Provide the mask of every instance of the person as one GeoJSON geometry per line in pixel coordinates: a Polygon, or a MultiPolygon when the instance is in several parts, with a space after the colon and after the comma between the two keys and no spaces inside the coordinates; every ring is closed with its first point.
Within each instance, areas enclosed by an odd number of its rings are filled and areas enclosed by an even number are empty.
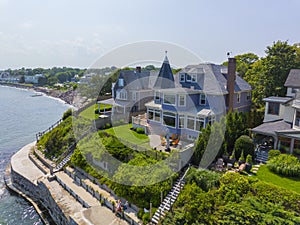
{"type": "Polygon", "coordinates": [[[129,204],[128,205],[128,201],[126,201],[123,207],[124,211],[125,210],[127,209],[129,204]]]}
{"type": "Polygon", "coordinates": [[[117,205],[115,214],[116,216],[118,212],[122,212],[122,204],[120,198],[117,202],[117,205]]]}

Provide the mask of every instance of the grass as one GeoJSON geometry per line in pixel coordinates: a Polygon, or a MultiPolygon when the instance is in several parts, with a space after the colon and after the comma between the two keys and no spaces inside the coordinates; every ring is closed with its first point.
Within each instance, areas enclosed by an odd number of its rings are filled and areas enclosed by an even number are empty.
{"type": "Polygon", "coordinates": [[[141,134],[129,129],[133,126],[130,124],[124,124],[126,125],[115,126],[105,130],[105,132],[118,137],[127,141],[134,144],[140,145],[144,147],[150,148],[148,135],[142,134],[141,134]]]}
{"type": "Polygon", "coordinates": [[[279,186],[283,188],[297,192],[299,195],[300,193],[300,178],[290,178],[275,174],[268,169],[266,165],[261,165],[256,175],[257,178],[263,181],[279,186]]]}
{"type": "MultiPolygon", "coordinates": [[[[94,120],[98,118],[99,114],[97,114],[96,115],[95,110],[98,109],[98,104],[93,104],[95,105],[92,105],[80,113],[80,117],[81,116],[89,120],[94,120]]],[[[103,110],[104,109],[104,105],[102,104],[101,103],[100,110],[103,110]]],[[[106,106],[106,110],[110,109],[112,107],[110,106],[106,106]]]]}

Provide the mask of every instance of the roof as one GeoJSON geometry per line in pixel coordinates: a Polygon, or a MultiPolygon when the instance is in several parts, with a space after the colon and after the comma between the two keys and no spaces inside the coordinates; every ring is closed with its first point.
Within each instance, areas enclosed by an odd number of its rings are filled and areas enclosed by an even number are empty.
{"type": "Polygon", "coordinates": [[[171,67],[170,66],[169,61],[166,55],[165,58],[161,68],[159,72],[158,76],[154,85],[154,88],[159,89],[173,88],[175,87],[174,78],[171,67]]]}
{"type": "Polygon", "coordinates": [[[287,137],[292,138],[294,138],[300,140],[300,130],[290,129],[292,130],[278,132],[277,131],[278,135],[287,137]]]}
{"type": "Polygon", "coordinates": [[[125,107],[130,104],[130,103],[126,101],[122,101],[121,99],[121,101],[117,100],[116,101],[112,98],[108,98],[110,99],[102,100],[97,102],[98,104],[102,104],[116,106],[125,107]]]}
{"type": "MultiPolygon", "coordinates": [[[[180,83],[179,80],[179,74],[183,73],[192,74],[197,74],[197,83],[190,83],[190,85],[194,85],[197,89],[203,90],[206,94],[228,94],[227,87],[227,67],[210,63],[202,63],[197,65],[189,65],[184,68],[175,75],[176,83],[180,83]]],[[[251,86],[244,80],[240,76],[236,76],[235,88],[235,92],[247,91],[251,91],[251,86]]],[[[186,86],[186,83],[182,84],[186,86]]]]}
{"type": "Polygon", "coordinates": [[[284,85],[286,87],[300,87],[300,69],[291,69],[289,74],[284,85]]]}
{"type": "Polygon", "coordinates": [[[289,101],[293,99],[290,97],[284,97],[270,96],[272,97],[263,98],[264,101],[269,102],[283,103],[283,104],[288,102],[289,101]]]}
{"type": "Polygon", "coordinates": [[[279,121],[267,122],[262,124],[252,129],[252,132],[265,135],[273,136],[277,136],[276,133],[277,132],[291,130],[292,126],[292,124],[288,123],[283,120],[277,120],[279,121]]]}

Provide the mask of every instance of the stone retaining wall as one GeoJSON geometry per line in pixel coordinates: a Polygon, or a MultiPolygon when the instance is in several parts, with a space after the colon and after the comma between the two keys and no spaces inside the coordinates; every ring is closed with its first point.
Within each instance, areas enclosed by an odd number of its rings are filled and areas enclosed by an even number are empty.
{"type": "MultiPolygon", "coordinates": [[[[55,224],[64,225],[70,225],[71,223],[70,222],[64,214],[53,198],[49,190],[46,185],[42,182],[38,181],[35,182],[37,183],[33,183],[18,173],[12,168],[11,169],[11,176],[12,182],[15,188],[16,188],[29,197],[41,207],[42,211],[47,210],[47,211],[51,217],[55,224]]],[[[72,223],[72,225],[74,225],[74,223],[72,223]]]]}

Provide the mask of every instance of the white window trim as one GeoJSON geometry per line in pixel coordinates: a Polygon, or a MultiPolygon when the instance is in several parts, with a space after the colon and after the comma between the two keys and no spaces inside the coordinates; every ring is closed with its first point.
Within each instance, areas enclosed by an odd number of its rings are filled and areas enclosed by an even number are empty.
{"type": "Polygon", "coordinates": [[[162,116],[160,115],[162,115],[161,111],[157,109],[149,108],[148,111],[148,113],[147,117],[149,120],[161,123],[161,120],[162,116]],[[156,116],[155,113],[159,113],[160,114],[159,121],[156,120],[156,116]],[[149,112],[152,112],[153,114],[153,119],[149,119],[149,112]]]}
{"type": "Polygon", "coordinates": [[[132,94],[132,100],[136,101],[137,99],[137,92],[133,91],[132,94]]]}
{"type": "Polygon", "coordinates": [[[163,102],[165,105],[169,105],[176,106],[176,101],[177,103],[176,96],[175,94],[165,94],[164,92],[163,97],[163,102]],[[175,101],[173,105],[173,103],[165,102],[165,95],[169,95],[174,96],[175,101]]]}
{"type": "Polygon", "coordinates": [[[180,82],[185,82],[185,73],[181,73],[183,74],[180,74],[180,82]]]}
{"type": "Polygon", "coordinates": [[[251,101],[251,91],[248,91],[247,94],[246,99],[247,101],[251,101]]]}
{"type": "Polygon", "coordinates": [[[186,127],[186,119],[185,115],[181,114],[179,114],[178,117],[178,128],[181,129],[185,129],[186,127]],[[183,125],[184,126],[180,127],[180,119],[183,118],[183,125]]]}
{"type": "Polygon", "coordinates": [[[200,94],[199,99],[199,105],[206,105],[206,95],[204,94],[200,94]],[[204,104],[200,103],[202,102],[202,96],[205,96],[205,103],[204,104]]]}
{"type": "Polygon", "coordinates": [[[186,126],[186,129],[194,131],[199,131],[201,130],[197,130],[196,127],[196,121],[200,121],[203,122],[203,127],[205,127],[205,119],[201,117],[193,116],[188,115],[186,118],[186,124],[185,122],[186,126]],[[188,123],[189,117],[193,117],[194,124],[193,125],[193,129],[189,128],[188,129],[188,125],[187,127],[188,123]]]}
{"type": "Polygon", "coordinates": [[[186,82],[191,82],[192,80],[192,76],[190,74],[186,74],[186,82]],[[190,79],[187,78],[190,77],[190,79]]]}
{"type": "Polygon", "coordinates": [[[127,100],[127,91],[124,89],[120,89],[122,90],[117,90],[117,94],[116,98],[119,100],[127,100]]]}
{"type": "Polygon", "coordinates": [[[241,101],[241,93],[239,91],[237,94],[237,103],[240,103],[241,101]]]}
{"type": "Polygon", "coordinates": [[[186,105],[186,95],[178,95],[178,106],[181,107],[185,107],[186,105]],[[184,97],[184,103],[182,106],[180,103],[180,97],[184,97]]]}
{"type": "Polygon", "coordinates": [[[172,128],[176,128],[176,121],[177,123],[176,118],[176,113],[172,112],[164,111],[166,112],[162,112],[162,117],[161,118],[162,124],[168,127],[172,128]],[[175,122],[174,127],[166,124],[165,123],[164,119],[165,115],[165,113],[173,113],[174,115],[175,116],[167,115],[166,116],[167,117],[171,117],[175,119],[175,122]]]}
{"type": "Polygon", "coordinates": [[[197,74],[191,74],[191,82],[193,83],[197,83],[197,74]]]}

